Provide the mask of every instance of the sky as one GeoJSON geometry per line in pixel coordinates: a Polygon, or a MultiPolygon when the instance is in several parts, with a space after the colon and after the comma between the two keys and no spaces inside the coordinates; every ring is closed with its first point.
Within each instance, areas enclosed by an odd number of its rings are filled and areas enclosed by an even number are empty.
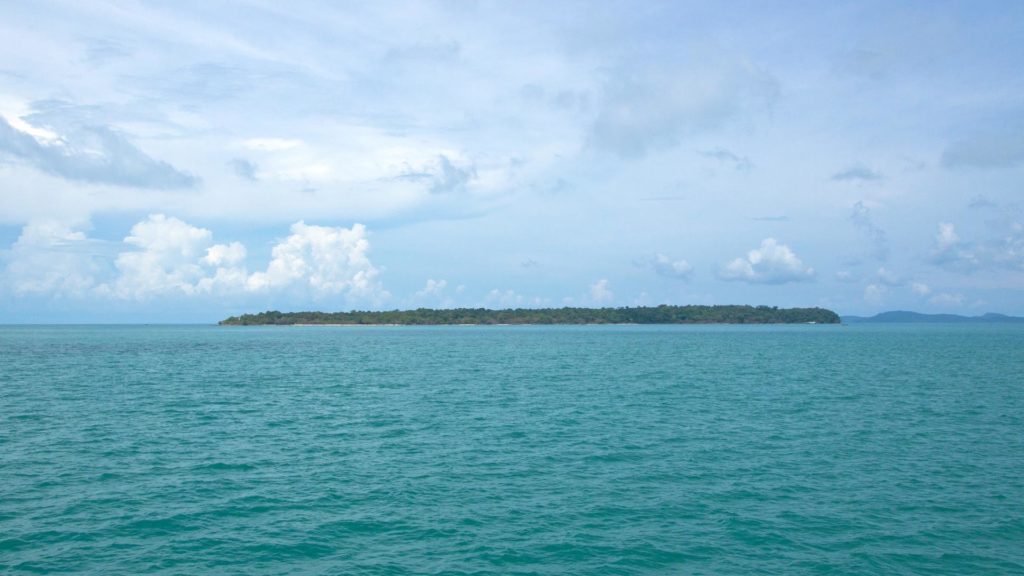
{"type": "Polygon", "coordinates": [[[0,322],[211,322],[246,311],[729,304],[827,307],[845,315],[904,309],[928,312],[1024,314],[1024,3],[1016,2],[418,2],[40,2],[0,2],[0,322]]]}

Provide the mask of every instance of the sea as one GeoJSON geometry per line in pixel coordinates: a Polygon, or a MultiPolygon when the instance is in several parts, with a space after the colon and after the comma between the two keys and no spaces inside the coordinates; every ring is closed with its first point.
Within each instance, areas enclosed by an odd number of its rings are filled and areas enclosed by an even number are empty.
{"type": "Polygon", "coordinates": [[[615,574],[1024,574],[1024,325],[859,324],[853,325],[675,326],[220,327],[214,326],[0,326],[0,574],[615,574]]]}

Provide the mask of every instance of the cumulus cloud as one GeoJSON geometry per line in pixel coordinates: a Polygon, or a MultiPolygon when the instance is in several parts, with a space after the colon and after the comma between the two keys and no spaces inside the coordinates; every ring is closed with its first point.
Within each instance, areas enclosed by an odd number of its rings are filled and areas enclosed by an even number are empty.
{"type": "Polygon", "coordinates": [[[589,290],[589,297],[592,302],[597,303],[606,303],[612,301],[614,295],[610,288],[609,281],[606,279],[601,279],[590,285],[589,290]]]}
{"type": "Polygon", "coordinates": [[[879,173],[863,165],[859,164],[850,167],[835,174],[830,178],[835,181],[875,181],[880,180],[884,177],[879,173]]]}
{"type": "Polygon", "coordinates": [[[416,293],[416,296],[420,297],[437,296],[441,295],[444,291],[447,285],[447,280],[440,280],[428,279],[425,284],[424,288],[416,293]]]}
{"type": "Polygon", "coordinates": [[[808,281],[814,279],[814,270],[804,264],[788,246],[779,243],[773,238],[765,238],[759,248],[749,251],[746,257],[737,258],[723,266],[719,272],[719,277],[724,280],[768,284],[779,284],[791,282],[808,281]]]}
{"type": "Polygon", "coordinates": [[[505,307],[509,307],[515,305],[519,305],[524,302],[524,298],[511,289],[503,291],[496,289],[492,289],[488,294],[485,300],[486,303],[491,304],[496,304],[505,307]]]}
{"type": "MultiPolygon", "coordinates": [[[[291,227],[291,234],[273,247],[271,260],[266,269],[250,274],[246,267],[247,249],[241,242],[214,243],[211,231],[162,214],[154,214],[135,224],[121,243],[115,246],[89,238],[82,232],[55,221],[34,221],[25,226],[21,235],[4,257],[2,285],[15,294],[32,293],[58,295],[92,296],[139,301],[168,296],[189,297],[213,294],[236,294],[280,292],[317,297],[340,294],[347,299],[378,304],[389,296],[378,280],[379,271],[368,258],[369,244],[365,227],[357,223],[352,228],[313,226],[298,222],[291,227]]],[[[427,288],[438,294],[447,284],[443,281],[432,281],[427,288]]]]}
{"type": "Polygon", "coordinates": [[[692,276],[693,268],[685,259],[674,260],[663,254],[658,254],[649,260],[649,264],[654,271],[659,275],[668,278],[683,280],[687,280],[692,276]]]}
{"type": "Polygon", "coordinates": [[[911,284],[911,290],[916,294],[920,296],[925,296],[929,295],[932,291],[930,287],[927,284],[919,282],[915,282],[911,284]]]}
{"type": "Polygon", "coordinates": [[[160,294],[182,293],[188,295],[195,293],[197,283],[207,274],[202,264],[212,246],[212,234],[209,230],[192,226],[176,218],[156,214],[133,226],[124,243],[136,249],[118,254],[115,265],[120,274],[110,290],[117,296],[122,298],[143,299],[160,294]]]}
{"type": "Polygon", "coordinates": [[[103,270],[98,258],[99,250],[98,243],[87,238],[85,234],[57,221],[51,220],[41,220],[28,223],[5,257],[3,284],[15,294],[52,294],[58,296],[80,297],[88,294],[96,284],[96,276],[103,270]]]}
{"type": "Polygon", "coordinates": [[[45,123],[49,115],[29,115],[28,120],[39,121],[37,126],[23,119],[0,117],[0,153],[21,161],[43,172],[72,181],[142,188],[161,189],[189,188],[199,183],[197,178],[162,161],[151,158],[119,132],[107,126],[77,123],[66,119],[59,123],[45,123]]]}
{"type": "Polygon", "coordinates": [[[876,259],[881,260],[885,260],[889,257],[890,249],[886,232],[874,223],[870,210],[862,201],[858,201],[853,205],[850,217],[850,221],[869,238],[873,246],[873,254],[876,259]]]}
{"type": "Polygon", "coordinates": [[[933,245],[929,259],[933,264],[959,271],[968,271],[976,269],[983,265],[983,260],[974,246],[961,240],[952,223],[939,223],[937,232],[934,238],[933,245]]]}
{"type": "Polygon", "coordinates": [[[948,168],[1003,168],[1015,166],[1024,163],[1024,136],[1016,135],[990,135],[958,140],[949,144],[943,152],[941,159],[942,165],[948,168]]]}
{"type": "MultiPolygon", "coordinates": [[[[413,300],[420,302],[432,302],[443,308],[453,307],[455,301],[448,296],[448,282],[444,280],[427,279],[423,288],[413,295],[413,300]]],[[[456,294],[460,293],[465,289],[461,285],[455,288],[456,294]]]]}
{"type": "Polygon", "coordinates": [[[308,289],[318,295],[342,294],[375,302],[384,299],[387,295],[377,280],[380,271],[371,263],[368,255],[370,247],[366,227],[358,223],[349,228],[308,225],[301,221],[291,225],[291,234],[272,249],[272,259],[265,271],[252,274],[247,280],[246,289],[253,291],[260,291],[283,288],[308,289]]]}

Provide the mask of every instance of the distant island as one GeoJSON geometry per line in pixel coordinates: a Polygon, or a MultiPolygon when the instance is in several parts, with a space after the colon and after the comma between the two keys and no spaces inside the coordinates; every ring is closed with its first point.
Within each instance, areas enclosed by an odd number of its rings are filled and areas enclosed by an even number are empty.
{"type": "Polygon", "coordinates": [[[953,314],[926,314],[908,311],[888,311],[870,317],[852,316],[842,316],[843,323],[1020,323],[1024,322],[1024,318],[1011,316],[995,313],[989,313],[978,316],[965,316],[953,314]]]}
{"type": "Polygon", "coordinates": [[[838,324],[841,318],[833,311],[821,308],[797,308],[781,309],[776,307],[735,305],[701,306],[694,305],[682,306],[661,305],[653,307],[590,308],[494,309],[476,308],[396,310],[389,311],[313,312],[287,312],[271,311],[230,317],[218,323],[227,326],[271,325],[429,325],[568,324],[838,324]]]}

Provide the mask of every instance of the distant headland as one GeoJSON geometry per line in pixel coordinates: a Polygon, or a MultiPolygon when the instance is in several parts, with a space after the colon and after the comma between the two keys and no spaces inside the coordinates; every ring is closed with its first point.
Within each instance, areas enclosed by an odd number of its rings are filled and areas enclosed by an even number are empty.
{"type": "Polygon", "coordinates": [[[272,325],[486,325],[511,324],[519,325],[582,324],[838,324],[841,318],[833,311],[821,308],[782,308],[763,306],[729,305],[705,306],[692,305],[684,306],[662,305],[651,307],[589,308],[490,309],[478,308],[434,309],[422,308],[411,310],[331,312],[287,312],[269,311],[230,317],[218,323],[227,326],[272,325]]]}
{"type": "Polygon", "coordinates": [[[843,323],[1024,323],[1024,317],[1009,316],[996,313],[989,313],[978,316],[965,316],[953,314],[926,314],[909,311],[888,311],[870,317],[852,316],[842,316],[843,323]]]}

